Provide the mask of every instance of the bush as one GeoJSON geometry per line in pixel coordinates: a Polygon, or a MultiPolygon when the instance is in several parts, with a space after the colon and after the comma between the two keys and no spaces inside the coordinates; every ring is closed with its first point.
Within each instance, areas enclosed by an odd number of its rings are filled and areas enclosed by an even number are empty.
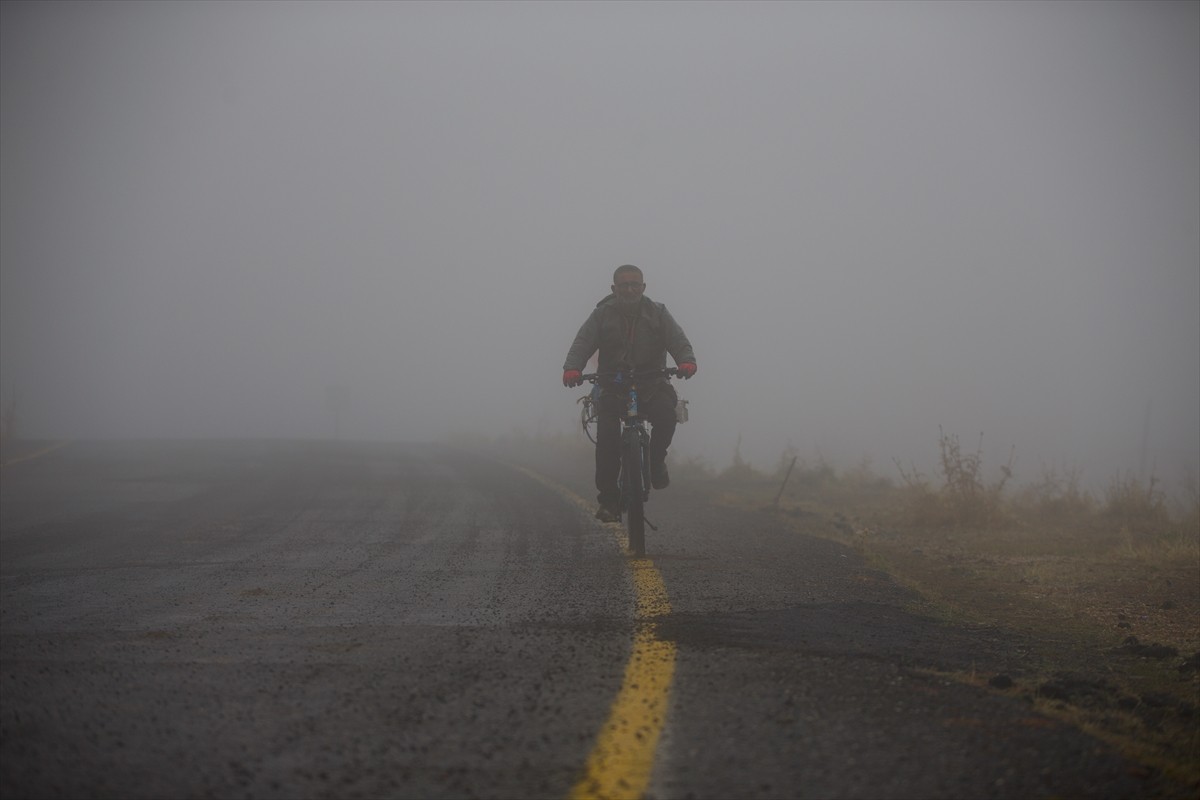
{"type": "Polygon", "coordinates": [[[1121,530],[1140,540],[1157,537],[1170,531],[1172,526],[1164,492],[1157,485],[1157,479],[1153,474],[1145,485],[1137,477],[1116,475],[1105,492],[1105,504],[1101,515],[1119,526],[1121,530]]]}
{"type": "Polygon", "coordinates": [[[773,474],[761,476],[768,477],[776,481],[787,481],[788,487],[803,487],[809,489],[817,489],[835,483],[838,479],[835,467],[818,452],[816,465],[810,465],[798,456],[798,449],[790,443],[781,454],[773,474]]]}
{"type": "Polygon", "coordinates": [[[874,471],[870,457],[864,456],[855,466],[844,472],[841,478],[841,482],[853,490],[877,492],[885,491],[893,487],[892,481],[887,477],[878,474],[874,471]]]}
{"type": "Polygon", "coordinates": [[[739,433],[735,447],[732,463],[720,473],[719,478],[726,481],[735,482],[751,482],[761,480],[768,477],[755,469],[742,458],[740,451],[741,436],[739,433]]]}
{"type": "Polygon", "coordinates": [[[672,456],[670,457],[670,468],[673,480],[709,480],[715,476],[715,472],[706,460],[702,456],[696,455],[679,460],[672,456]]]}
{"type": "Polygon", "coordinates": [[[983,479],[982,434],[976,452],[964,453],[955,434],[945,434],[939,427],[939,465],[943,485],[935,490],[925,476],[914,468],[907,470],[897,463],[906,486],[905,495],[906,515],[910,524],[927,527],[965,527],[988,528],[1000,526],[1010,521],[1003,507],[1003,495],[1006,484],[1012,476],[1012,455],[1007,464],[1001,467],[1002,478],[989,486],[983,479]]]}
{"type": "Polygon", "coordinates": [[[1013,504],[1018,514],[1028,520],[1063,521],[1089,517],[1094,510],[1096,502],[1090,493],[1081,488],[1081,470],[1073,468],[1060,472],[1053,468],[1044,468],[1039,481],[1024,488],[1015,498],[1013,504]]]}

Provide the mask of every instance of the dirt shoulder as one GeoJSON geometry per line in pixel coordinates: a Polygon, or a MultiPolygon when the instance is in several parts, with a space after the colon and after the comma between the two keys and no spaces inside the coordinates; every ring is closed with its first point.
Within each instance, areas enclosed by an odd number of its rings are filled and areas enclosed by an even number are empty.
{"type": "Polygon", "coordinates": [[[1193,796],[1200,788],[1200,566],[1192,548],[1114,534],[1107,526],[1069,521],[1019,521],[982,528],[907,525],[902,493],[892,490],[867,491],[843,485],[809,486],[774,500],[779,485],[776,481],[710,482],[709,487],[718,503],[772,513],[801,532],[852,545],[870,564],[916,592],[912,610],[950,623],[992,627],[1019,635],[1028,647],[998,672],[983,652],[977,668],[951,675],[955,679],[1026,699],[1038,711],[1076,726],[1118,747],[1124,754],[1184,786],[1193,796]]]}

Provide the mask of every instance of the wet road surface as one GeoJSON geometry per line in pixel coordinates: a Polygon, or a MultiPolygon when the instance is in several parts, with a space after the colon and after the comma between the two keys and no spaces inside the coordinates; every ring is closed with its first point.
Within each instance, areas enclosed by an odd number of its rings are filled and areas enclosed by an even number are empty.
{"type": "MultiPolygon", "coordinates": [[[[596,524],[578,498],[591,496],[588,465],[525,452],[523,467],[437,445],[260,442],[76,443],[3,467],[0,503],[0,791],[11,797],[563,797],[586,790],[581,778],[627,677],[645,621],[638,565],[621,550],[618,527],[596,524]]],[[[1022,645],[997,632],[953,627],[906,612],[907,594],[840,545],[788,531],[768,517],[713,506],[702,490],[682,484],[651,497],[647,568],[660,577],[669,606],[654,612],[653,635],[670,650],[669,692],[644,794],[653,797],[1124,797],[1144,792],[1139,771],[1081,732],[1035,714],[1022,701],[939,677],[938,671],[1004,668],[1022,645]]]]}

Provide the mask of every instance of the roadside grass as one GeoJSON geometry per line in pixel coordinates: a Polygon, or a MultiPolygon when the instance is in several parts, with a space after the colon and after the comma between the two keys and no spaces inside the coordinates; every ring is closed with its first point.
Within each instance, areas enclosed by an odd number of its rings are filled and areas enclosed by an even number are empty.
{"type": "Polygon", "coordinates": [[[1190,485],[1185,501],[1171,504],[1157,479],[1117,475],[1099,498],[1082,489],[1078,472],[1046,470],[1034,484],[1014,488],[1011,456],[995,481],[984,481],[981,444],[967,451],[953,435],[939,434],[939,471],[934,477],[897,463],[901,479],[897,484],[875,473],[867,461],[840,473],[820,457],[815,464],[803,463],[790,448],[772,473],[756,472],[744,463],[708,477],[721,503],[774,513],[801,532],[836,540],[854,548],[870,563],[916,593],[915,611],[950,622],[993,626],[1021,633],[1039,643],[1019,677],[959,673],[956,679],[1024,697],[1038,710],[1088,731],[1195,792],[1200,790],[1200,529],[1200,492],[1190,485]]]}

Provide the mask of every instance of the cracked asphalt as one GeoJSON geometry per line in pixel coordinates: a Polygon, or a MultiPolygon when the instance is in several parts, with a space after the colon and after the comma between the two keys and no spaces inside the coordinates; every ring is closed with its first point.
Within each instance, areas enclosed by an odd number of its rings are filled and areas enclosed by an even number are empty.
{"type": "MultiPolygon", "coordinates": [[[[598,524],[571,498],[498,459],[431,444],[231,442],[78,442],[3,468],[0,490],[0,793],[12,797],[566,797],[575,784],[622,681],[634,631],[631,571],[612,529],[598,524]]],[[[974,668],[1004,670],[1023,645],[998,631],[957,628],[907,612],[908,594],[839,545],[797,534],[768,517],[714,506],[701,489],[682,484],[651,497],[648,554],[663,577],[671,608],[656,632],[676,645],[675,681],[647,795],[660,798],[791,797],[1128,797],[1148,792],[1147,772],[1078,730],[1036,714],[1017,698],[951,681],[937,673],[974,668]]],[[[526,450],[520,462],[582,497],[591,498],[589,465],[526,450]]]]}

